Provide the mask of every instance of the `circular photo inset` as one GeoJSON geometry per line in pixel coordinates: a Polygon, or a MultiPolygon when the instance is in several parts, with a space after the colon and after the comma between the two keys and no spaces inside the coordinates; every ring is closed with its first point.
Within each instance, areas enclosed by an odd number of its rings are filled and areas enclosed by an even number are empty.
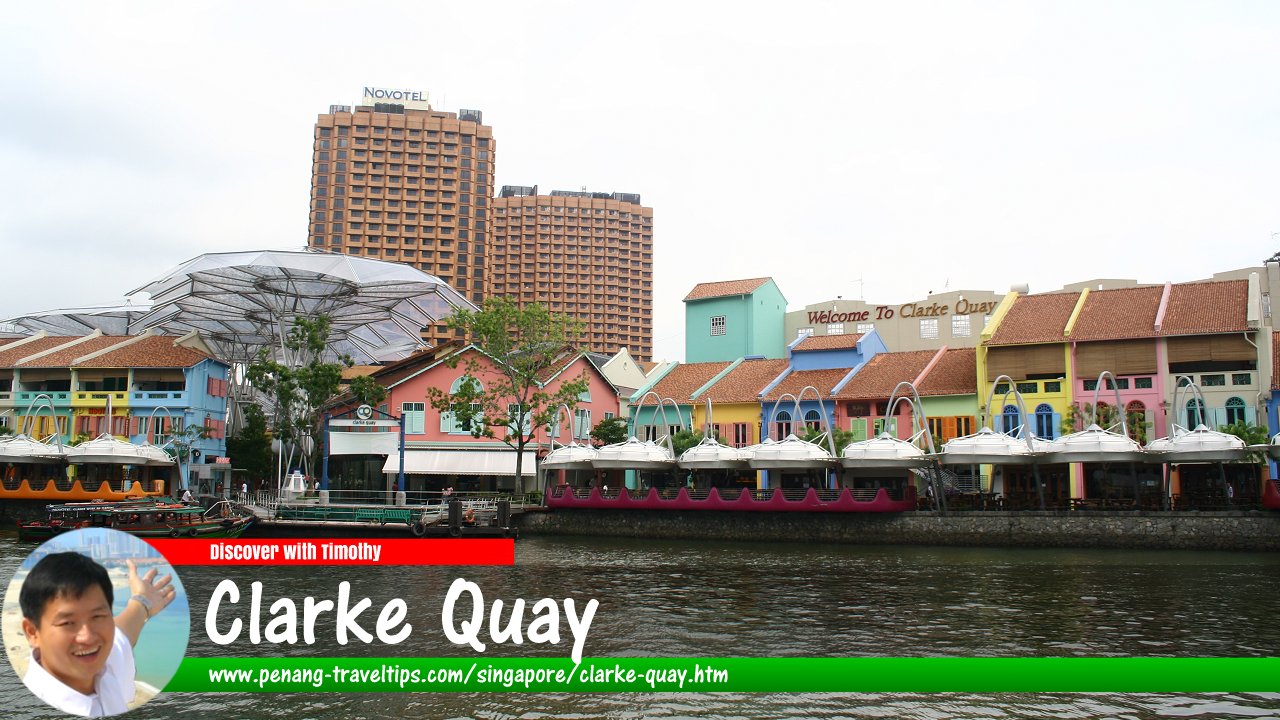
{"type": "Polygon", "coordinates": [[[188,599],[177,576],[161,554],[140,538],[110,528],[86,528],[60,534],[36,548],[21,565],[5,593],[3,612],[3,639],[10,662],[27,688],[39,699],[66,713],[83,717],[109,717],[136,707],[154,697],[172,677],[185,654],[190,628],[188,599]]]}

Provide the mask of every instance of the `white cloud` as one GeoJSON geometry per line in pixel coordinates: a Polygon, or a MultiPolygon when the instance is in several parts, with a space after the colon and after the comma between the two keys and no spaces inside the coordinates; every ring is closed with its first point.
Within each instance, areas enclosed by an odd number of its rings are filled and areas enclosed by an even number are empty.
{"type": "Polygon", "coordinates": [[[655,209],[655,340],[659,356],[683,355],[683,295],[698,281],[772,275],[795,307],[844,294],[893,304],[943,287],[1000,290],[1023,281],[1040,291],[1096,276],[1180,281],[1258,262],[1273,252],[1278,186],[1277,5],[1251,2],[790,3],[768,6],[643,3],[152,3],[51,2],[15,6],[0,29],[0,91],[7,102],[0,128],[0,243],[9,271],[0,315],[111,299],[199,252],[260,247],[299,247],[305,242],[311,125],[330,103],[351,104],[364,84],[424,88],[443,109],[480,108],[497,135],[497,183],[636,192],[655,209]]]}

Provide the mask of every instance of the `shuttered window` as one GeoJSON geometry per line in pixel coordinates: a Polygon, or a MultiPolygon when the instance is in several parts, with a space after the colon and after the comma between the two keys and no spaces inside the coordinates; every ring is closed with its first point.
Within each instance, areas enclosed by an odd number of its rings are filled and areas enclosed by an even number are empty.
{"type": "Polygon", "coordinates": [[[1243,334],[1168,338],[1168,359],[1171,364],[1177,363],[1215,361],[1242,361],[1257,360],[1257,351],[1245,338],[1243,334]]]}
{"type": "Polygon", "coordinates": [[[1156,342],[1151,340],[1125,341],[1080,343],[1076,350],[1076,376],[1081,377],[1095,377],[1103,371],[1109,371],[1116,375],[1137,375],[1157,372],[1156,342]]]}
{"type": "Polygon", "coordinates": [[[1008,375],[1015,380],[1024,379],[1032,375],[1066,375],[1065,345],[1056,343],[1052,344],[989,348],[987,359],[987,380],[991,381],[1003,374],[1008,375]]]}

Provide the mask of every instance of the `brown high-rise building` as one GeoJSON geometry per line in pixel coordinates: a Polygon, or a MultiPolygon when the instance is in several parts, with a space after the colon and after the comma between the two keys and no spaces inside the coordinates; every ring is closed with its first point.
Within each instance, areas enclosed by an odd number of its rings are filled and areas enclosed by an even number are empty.
{"type": "MultiPolygon", "coordinates": [[[[409,264],[444,281],[478,304],[482,300],[485,281],[485,250],[489,240],[495,146],[491,128],[483,124],[481,111],[465,110],[454,113],[431,110],[419,93],[365,88],[367,100],[391,99],[359,106],[333,106],[317,120],[314,138],[309,247],[409,264]]],[[[434,344],[452,337],[443,324],[424,331],[424,337],[434,344]]]]}
{"type": "Polygon", "coordinates": [[[587,328],[586,346],[595,352],[613,353],[625,346],[636,360],[652,360],[652,209],[641,206],[638,194],[554,191],[549,195],[538,195],[536,187],[504,186],[493,204],[492,232],[488,248],[487,295],[508,297],[522,304],[538,300],[552,310],[581,319],[587,328]]]}

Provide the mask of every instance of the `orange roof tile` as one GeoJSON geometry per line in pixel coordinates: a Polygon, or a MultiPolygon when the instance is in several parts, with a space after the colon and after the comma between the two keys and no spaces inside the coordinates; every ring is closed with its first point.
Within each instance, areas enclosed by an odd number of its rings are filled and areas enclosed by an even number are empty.
{"type": "Polygon", "coordinates": [[[388,387],[412,375],[422,368],[450,355],[466,346],[461,340],[451,339],[437,345],[418,350],[405,357],[382,366],[373,372],[373,376],[383,387],[388,387]]]}
{"type": "Polygon", "coordinates": [[[749,294],[771,280],[769,277],[760,278],[701,283],[695,286],[684,299],[685,302],[704,299],[737,295],[749,294]]]}
{"type": "Polygon", "coordinates": [[[1073,329],[1070,339],[1080,341],[1146,338],[1157,336],[1154,325],[1163,291],[1163,286],[1151,286],[1091,291],[1085,299],[1081,312],[1073,329]]]}
{"type": "Polygon", "coordinates": [[[812,335],[807,337],[794,347],[792,351],[814,351],[838,349],[851,349],[856,347],[857,343],[863,336],[862,334],[840,334],[820,336],[812,335]]]}
{"type": "Polygon", "coordinates": [[[379,365],[356,365],[342,369],[341,376],[343,381],[349,381],[357,377],[368,376],[372,375],[383,367],[379,365]]]}
{"type": "MultiPolygon", "coordinates": [[[[174,345],[176,337],[168,336],[148,336],[121,348],[90,359],[75,366],[83,368],[119,368],[142,367],[169,368],[190,367],[212,357],[194,348],[174,345]]],[[[94,351],[84,349],[74,355],[79,358],[94,351]]],[[[112,337],[113,344],[117,344],[128,339],[121,337],[112,337]]]]}
{"type": "Polygon", "coordinates": [[[77,338],[60,336],[39,338],[14,347],[11,344],[5,348],[0,348],[0,367],[13,367],[16,362],[23,358],[70,342],[77,338]]]}
{"type": "Polygon", "coordinates": [[[671,398],[680,403],[690,403],[693,392],[704,385],[720,372],[730,365],[730,362],[705,362],[682,364],[677,366],[662,378],[653,389],[661,398],[671,398]]]}
{"type": "Polygon", "coordinates": [[[74,360],[88,354],[99,351],[129,339],[124,337],[100,336],[88,338],[71,346],[23,363],[20,367],[29,368],[54,368],[69,367],[74,360]]]}
{"type": "Polygon", "coordinates": [[[1232,281],[1185,283],[1172,286],[1168,305],[1161,330],[1163,335],[1179,335],[1242,332],[1250,331],[1247,320],[1248,280],[1230,280],[1232,281]]]}
{"type": "Polygon", "coordinates": [[[836,399],[869,399],[888,398],[898,383],[904,381],[913,381],[937,353],[936,349],[876,354],[836,395],[836,399]]]}
{"type": "Polygon", "coordinates": [[[745,360],[725,376],[715,383],[704,395],[710,397],[714,403],[751,403],[758,402],[759,393],[788,367],[788,361],[781,359],[745,360]]]}
{"type": "Polygon", "coordinates": [[[922,396],[977,394],[976,348],[956,348],[947,350],[926,376],[916,391],[922,396]]]}
{"type": "MultiPolygon", "coordinates": [[[[832,388],[850,372],[851,368],[835,369],[809,370],[792,372],[767,394],[764,400],[773,401],[786,394],[798,395],[805,386],[813,386],[824,399],[829,399],[832,388]]],[[[812,393],[806,393],[805,400],[813,400],[812,393]]]]}
{"type": "Polygon", "coordinates": [[[1005,345],[1062,342],[1066,339],[1062,333],[1079,297],[1079,292],[1069,292],[1022,296],[1018,297],[987,345],[1005,345]]]}

